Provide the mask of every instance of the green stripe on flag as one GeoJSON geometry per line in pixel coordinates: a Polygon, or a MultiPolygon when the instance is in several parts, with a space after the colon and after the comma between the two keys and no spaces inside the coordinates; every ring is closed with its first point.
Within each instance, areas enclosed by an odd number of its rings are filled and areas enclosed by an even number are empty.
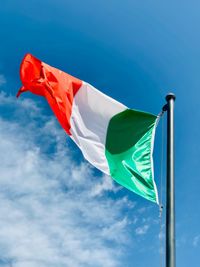
{"type": "Polygon", "coordinates": [[[157,196],[156,189],[154,185],[153,174],[153,168],[152,155],[154,132],[157,116],[147,113],[139,111],[127,109],[111,118],[108,126],[106,142],[106,152],[105,152],[109,167],[111,176],[121,185],[153,202],[157,202],[157,196]]]}

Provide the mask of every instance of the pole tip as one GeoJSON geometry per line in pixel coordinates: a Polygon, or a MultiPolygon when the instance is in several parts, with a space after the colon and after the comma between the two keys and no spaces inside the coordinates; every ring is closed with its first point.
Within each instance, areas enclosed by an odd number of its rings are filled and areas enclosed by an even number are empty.
{"type": "Polygon", "coordinates": [[[166,96],[166,101],[168,101],[172,99],[175,101],[176,97],[175,94],[171,93],[168,93],[166,96]]]}

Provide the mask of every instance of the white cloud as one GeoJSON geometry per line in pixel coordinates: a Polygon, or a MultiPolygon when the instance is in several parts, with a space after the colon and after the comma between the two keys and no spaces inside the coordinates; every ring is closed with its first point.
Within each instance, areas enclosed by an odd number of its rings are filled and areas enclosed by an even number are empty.
{"type": "Polygon", "coordinates": [[[137,227],[135,231],[136,235],[142,235],[146,234],[149,228],[149,225],[146,224],[146,225],[139,227],[137,227]]]}
{"type": "Polygon", "coordinates": [[[101,196],[104,192],[108,191],[112,191],[116,192],[121,189],[120,188],[120,187],[115,186],[112,179],[106,175],[105,174],[102,178],[102,181],[98,183],[96,183],[91,192],[91,196],[101,196]]]}
{"type": "MultiPolygon", "coordinates": [[[[8,119],[0,118],[0,156],[1,160],[0,181],[0,261],[5,262],[5,266],[20,267],[57,267],[99,267],[116,267],[120,265],[120,260],[122,255],[121,246],[125,246],[129,240],[127,229],[129,225],[129,219],[123,216],[123,211],[126,207],[133,208],[135,204],[122,197],[116,201],[108,196],[104,197],[104,193],[110,191],[116,192],[116,188],[107,176],[96,177],[93,169],[85,162],[79,165],[74,161],[68,148],[65,134],[57,125],[56,121],[43,114],[42,110],[30,100],[17,100],[11,96],[7,97],[3,92],[0,96],[0,106],[6,106],[14,111],[8,119]]],[[[145,233],[148,229],[145,225],[141,230],[136,230],[137,234],[145,233]]]]}
{"type": "Polygon", "coordinates": [[[194,247],[195,247],[199,246],[200,242],[200,235],[196,235],[198,236],[195,236],[192,243],[194,247]]]}
{"type": "Polygon", "coordinates": [[[129,239],[125,231],[126,231],[126,227],[128,223],[127,218],[123,218],[121,221],[117,221],[113,224],[109,226],[104,227],[102,233],[102,235],[103,237],[113,241],[113,240],[119,243],[124,244],[122,243],[127,243],[129,239]]]}

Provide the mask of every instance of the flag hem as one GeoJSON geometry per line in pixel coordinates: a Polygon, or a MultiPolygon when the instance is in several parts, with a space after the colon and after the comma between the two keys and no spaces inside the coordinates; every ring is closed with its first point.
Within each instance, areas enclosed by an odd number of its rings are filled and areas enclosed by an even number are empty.
{"type": "Polygon", "coordinates": [[[154,179],[154,165],[153,156],[154,146],[155,134],[158,123],[159,122],[160,116],[157,116],[157,118],[155,122],[154,128],[152,132],[151,147],[151,152],[150,159],[151,163],[152,179],[154,187],[154,189],[156,196],[156,202],[159,206],[159,200],[157,187],[154,179]]]}

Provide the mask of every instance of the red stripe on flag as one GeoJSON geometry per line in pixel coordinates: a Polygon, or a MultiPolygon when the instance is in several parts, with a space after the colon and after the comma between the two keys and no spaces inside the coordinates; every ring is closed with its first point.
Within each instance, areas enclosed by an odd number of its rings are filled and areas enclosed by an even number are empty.
{"type": "Polygon", "coordinates": [[[70,130],[71,127],[70,122],[70,117],[72,112],[72,108],[73,100],[75,95],[82,85],[82,81],[62,71],[50,66],[36,58],[30,54],[27,54],[24,58],[21,64],[20,71],[20,77],[23,85],[18,92],[17,97],[23,92],[30,91],[35,94],[40,95],[45,97],[61,125],[69,135],[71,135],[70,130]]]}

